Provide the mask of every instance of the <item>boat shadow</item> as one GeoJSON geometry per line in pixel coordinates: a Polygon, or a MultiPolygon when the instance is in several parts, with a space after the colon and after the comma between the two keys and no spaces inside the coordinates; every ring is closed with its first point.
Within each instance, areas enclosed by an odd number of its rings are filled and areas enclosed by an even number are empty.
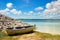
{"type": "Polygon", "coordinates": [[[33,31],[30,32],[18,34],[20,33],[18,33],[10,35],[7,36],[17,36],[27,34],[31,34],[35,32],[33,31]]]}

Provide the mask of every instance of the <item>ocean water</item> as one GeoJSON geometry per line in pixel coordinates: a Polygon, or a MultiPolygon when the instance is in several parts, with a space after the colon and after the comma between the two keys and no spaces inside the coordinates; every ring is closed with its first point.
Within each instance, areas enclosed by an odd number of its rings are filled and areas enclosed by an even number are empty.
{"type": "Polygon", "coordinates": [[[36,31],[48,33],[55,34],[59,34],[60,36],[60,19],[20,19],[18,20],[32,25],[36,24],[36,31]]]}

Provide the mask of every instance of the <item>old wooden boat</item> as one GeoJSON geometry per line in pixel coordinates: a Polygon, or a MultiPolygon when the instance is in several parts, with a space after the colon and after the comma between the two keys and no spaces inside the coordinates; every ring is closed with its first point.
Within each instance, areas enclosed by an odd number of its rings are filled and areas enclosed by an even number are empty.
{"type": "Polygon", "coordinates": [[[25,26],[23,27],[16,27],[6,28],[5,30],[6,34],[10,35],[15,34],[19,34],[31,32],[35,29],[35,26],[25,26]]]}

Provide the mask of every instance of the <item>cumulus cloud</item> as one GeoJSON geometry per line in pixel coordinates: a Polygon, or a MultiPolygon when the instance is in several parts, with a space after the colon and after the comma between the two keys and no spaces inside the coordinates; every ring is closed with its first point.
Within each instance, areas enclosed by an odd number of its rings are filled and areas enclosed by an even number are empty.
{"type": "Polygon", "coordinates": [[[8,3],[6,4],[7,8],[11,8],[13,4],[12,3],[8,3]]]}
{"type": "Polygon", "coordinates": [[[58,1],[60,0],[49,3],[46,4],[46,8],[40,16],[42,16],[44,18],[50,19],[49,18],[53,19],[57,19],[57,16],[59,20],[60,18],[59,19],[60,13],[60,1],[58,1]]]}
{"type": "Polygon", "coordinates": [[[10,12],[14,14],[21,14],[23,12],[19,11],[15,10],[17,9],[12,9],[10,12]]]}
{"type": "Polygon", "coordinates": [[[0,13],[5,14],[11,14],[9,13],[15,14],[19,14],[17,15],[22,14],[22,11],[21,10],[13,9],[9,9],[11,8],[13,4],[12,3],[7,3],[6,6],[8,7],[2,10],[0,10],[0,13]]]}
{"type": "Polygon", "coordinates": [[[27,15],[32,15],[34,12],[33,11],[29,11],[27,15]]]}
{"type": "Polygon", "coordinates": [[[10,13],[15,14],[19,14],[17,15],[22,14],[22,11],[14,9],[9,10],[7,7],[6,9],[2,10],[0,10],[0,13],[5,14],[12,14],[10,13]]]}
{"type": "Polygon", "coordinates": [[[47,3],[46,6],[47,9],[52,9],[53,7],[54,6],[50,3],[47,3]]]}
{"type": "Polygon", "coordinates": [[[11,11],[7,8],[3,10],[0,10],[0,13],[5,14],[9,14],[9,11],[11,11]]]}
{"type": "Polygon", "coordinates": [[[43,9],[42,7],[38,7],[34,9],[38,11],[40,10],[44,10],[43,9]]]}
{"type": "Polygon", "coordinates": [[[29,11],[30,14],[35,13],[33,11],[29,11]]]}

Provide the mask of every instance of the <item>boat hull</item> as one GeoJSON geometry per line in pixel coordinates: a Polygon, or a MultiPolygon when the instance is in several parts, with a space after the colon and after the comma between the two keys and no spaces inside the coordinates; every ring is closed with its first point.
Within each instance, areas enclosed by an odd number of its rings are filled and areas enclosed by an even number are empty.
{"type": "Polygon", "coordinates": [[[33,27],[25,28],[26,29],[21,29],[11,30],[7,29],[5,30],[7,35],[18,34],[26,33],[31,32],[35,29],[34,25],[33,27]]]}

